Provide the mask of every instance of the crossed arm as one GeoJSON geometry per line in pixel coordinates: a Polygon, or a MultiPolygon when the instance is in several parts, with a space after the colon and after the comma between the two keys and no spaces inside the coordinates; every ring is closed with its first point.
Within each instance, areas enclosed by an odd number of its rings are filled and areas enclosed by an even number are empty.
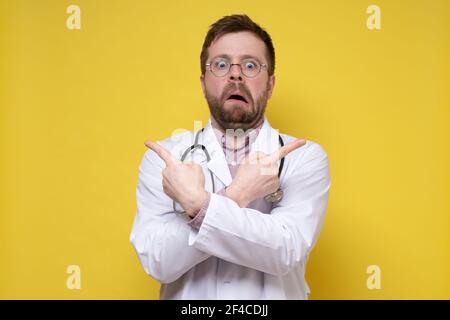
{"type": "MultiPolygon", "coordinates": [[[[280,185],[277,173],[277,161],[296,149],[302,146],[307,142],[303,139],[297,139],[285,145],[275,152],[268,155],[260,152],[249,155],[241,162],[237,173],[230,186],[226,188],[225,192],[228,197],[233,200],[241,207],[245,207],[254,200],[276,191],[280,185]]],[[[208,196],[204,188],[205,179],[201,166],[191,162],[183,162],[173,157],[170,152],[165,149],[160,145],[152,141],[146,141],[145,145],[152,150],[164,161],[166,166],[162,173],[163,178],[162,183],[164,192],[172,199],[180,204],[188,215],[192,217],[198,212],[208,196]]]]}
{"type": "MultiPolygon", "coordinates": [[[[245,203],[256,197],[257,192],[242,195],[237,191],[235,196],[237,200],[233,200],[233,192],[240,189],[227,188],[231,194],[230,198],[212,194],[206,217],[200,230],[196,232],[187,223],[186,217],[171,212],[170,191],[174,182],[163,189],[154,187],[161,186],[165,162],[156,152],[147,152],[141,165],[137,192],[138,210],[131,236],[131,240],[147,273],[163,283],[172,282],[194,266],[212,255],[234,263],[275,275],[281,275],[289,271],[305,258],[315,241],[319,233],[326,206],[329,186],[328,163],[326,155],[318,145],[312,145],[305,151],[301,161],[294,161],[291,166],[291,171],[283,186],[285,196],[279,205],[275,206],[270,215],[266,215],[254,209],[245,208],[245,203]]],[[[256,185],[254,176],[248,174],[232,181],[251,181],[252,188],[256,185]]],[[[265,189],[259,188],[260,197],[275,190],[279,186],[275,183],[265,189]]],[[[185,200],[176,198],[178,202],[185,200]]],[[[246,174],[251,169],[247,167],[246,174]]]]}

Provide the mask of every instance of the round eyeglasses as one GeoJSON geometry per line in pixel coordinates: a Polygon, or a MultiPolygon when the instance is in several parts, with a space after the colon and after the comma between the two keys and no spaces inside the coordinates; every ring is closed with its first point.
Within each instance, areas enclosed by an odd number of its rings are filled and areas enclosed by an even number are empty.
{"type": "Polygon", "coordinates": [[[211,73],[217,77],[223,77],[227,75],[233,65],[238,65],[240,68],[242,74],[247,77],[250,78],[257,76],[260,72],[262,67],[267,67],[267,65],[259,62],[255,59],[250,58],[242,60],[240,63],[233,64],[228,60],[224,58],[215,58],[211,63],[207,63],[206,66],[211,72],[211,73]]]}

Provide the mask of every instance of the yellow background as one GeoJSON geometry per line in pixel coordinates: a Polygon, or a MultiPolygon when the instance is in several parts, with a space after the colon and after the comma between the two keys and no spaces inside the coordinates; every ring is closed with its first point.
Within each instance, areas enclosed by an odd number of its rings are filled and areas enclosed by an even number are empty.
{"type": "Polygon", "coordinates": [[[326,221],[320,238],[310,257],[307,273],[313,299],[450,298],[449,202],[450,160],[450,63],[450,1],[440,1],[157,1],[1,1],[0,8],[0,192],[0,298],[77,299],[158,299],[158,283],[145,274],[128,239],[136,209],[135,192],[139,164],[145,151],[144,139],[165,139],[177,128],[193,129],[193,120],[207,120],[209,112],[200,89],[199,53],[208,26],[225,14],[246,13],[270,32],[275,45],[277,58],[276,85],[273,97],[268,106],[267,115],[273,127],[291,135],[305,137],[321,144],[328,153],[331,165],[332,185],[326,221]],[[73,264],[81,267],[81,290],[66,289],[66,267],[73,264]],[[81,7],[81,30],[68,30],[66,9],[71,3],[81,7]],[[381,30],[368,30],[366,9],[371,3],[381,7],[381,30]],[[367,290],[368,265],[379,265],[382,273],[380,290],[367,290]]]}

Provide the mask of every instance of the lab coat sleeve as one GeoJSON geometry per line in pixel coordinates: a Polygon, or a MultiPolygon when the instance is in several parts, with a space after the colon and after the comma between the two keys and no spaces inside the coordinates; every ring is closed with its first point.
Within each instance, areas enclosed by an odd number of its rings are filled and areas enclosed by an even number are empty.
{"type": "Polygon", "coordinates": [[[316,241],[322,225],[327,203],[330,184],[327,155],[318,144],[309,141],[304,152],[293,152],[286,157],[292,157],[290,165],[286,169],[286,174],[280,183],[285,196],[272,210],[269,215],[250,208],[241,208],[232,200],[226,197],[212,194],[207,212],[201,228],[197,231],[192,229],[189,239],[189,244],[193,247],[233,263],[241,265],[274,275],[284,275],[301,263],[305,263],[311,249],[316,241]]]}
{"type": "Polygon", "coordinates": [[[137,210],[130,237],[131,242],[145,271],[161,283],[169,283],[176,280],[194,266],[210,256],[206,253],[188,244],[188,238],[191,227],[186,223],[190,219],[183,214],[173,212],[173,201],[163,192],[162,181],[162,171],[166,165],[152,150],[147,150],[140,165],[136,194],[137,202],[137,210]]]}

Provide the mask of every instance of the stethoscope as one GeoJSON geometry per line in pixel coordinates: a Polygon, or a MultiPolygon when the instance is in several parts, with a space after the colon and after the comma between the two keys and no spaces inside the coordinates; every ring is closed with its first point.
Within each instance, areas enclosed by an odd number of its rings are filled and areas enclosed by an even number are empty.
{"type": "MultiPolygon", "coordinates": [[[[206,147],[202,144],[198,143],[200,133],[204,132],[204,127],[195,134],[194,144],[187,148],[183,153],[180,159],[182,163],[186,158],[189,153],[193,155],[196,149],[201,149],[206,157],[207,162],[209,162],[211,158],[209,153],[206,147]]],[[[280,188],[278,190],[264,197],[266,201],[274,203],[280,201],[283,196],[283,192],[280,188]]],[[[280,161],[278,173],[278,178],[280,178],[283,169],[284,163],[284,156],[280,161]]],[[[212,191],[215,194],[215,184],[213,175],[212,171],[209,171],[211,179],[212,191]]],[[[279,136],[279,143],[281,147],[284,146],[284,142],[280,134],[279,136]]],[[[175,208],[175,200],[173,206],[174,211],[178,211],[175,208]]]]}

